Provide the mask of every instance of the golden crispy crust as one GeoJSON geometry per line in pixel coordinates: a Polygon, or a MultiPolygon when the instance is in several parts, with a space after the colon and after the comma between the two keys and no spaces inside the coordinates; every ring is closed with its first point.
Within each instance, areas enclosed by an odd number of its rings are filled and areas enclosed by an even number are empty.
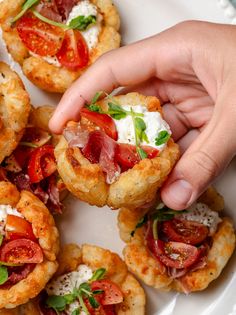
{"type": "MultiPolygon", "coordinates": [[[[166,273],[165,267],[162,266],[151,254],[145,245],[144,232],[144,228],[138,229],[132,238],[130,234],[138,222],[148,210],[146,209],[137,209],[134,212],[132,209],[122,208],[119,213],[118,219],[118,223],[121,239],[127,243],[123,251],[126,263],[129,269],[147,284],[155,288],[165,290],[173,289],[182,292],[191,292],[205,289],[211,282],[219,276],[233,252],[235,247],[235,234],[232,222],[229,218],[224,218],[213,238],[213,244],[207,256],[207,265],[205,268],[189,273],[178,280],[172,280],[166,273]]],[[[215,211],[222,209],[223,199],[213,188],[211,188],[198,199],[204,202],[209,206],[214,205],[215,211]],[[220,203],[217,205],[216,200],[220,203]]]]}
{"type": "MultiPolygon", "coordinates": [[[[162,184],[173,167],[179,156],[179,151],[178,147],[171,138],[166,147],[159,156],[151,160],[145,159],[138,163],[131,169],[121,174],[117,180],[109,186],[106,182],[105,176],[98,164],[91,164],[81,153],[80,148],[69,148],[66,140],[62,138],[55,150],[59,172],[68,189],[76,196],[82,200],[94,205],[101,206],[107,205],[113,208],[118,208],[123,206],[135,208],[151,201],[155,198],[156,192],[162,184]]],[[[155,110],[161,112],[160,102],[157,98],[144,96],[137,93],[130,93],[126,95],[113,97],[122,105],[128,104],[137,105],[143,104],[151,111],[155,110]]],[[[103,109],[107,109],[107,100],[102,100],[98,103],[103,109]]]]}
{"type": "Polygon", "coordinates": [[[16,147],[22,136],[27,123],[28,117],[30,110],[30,102],[28,94],[25,89],[21,80],[15,72],[11,70],[9,66],[4,63],[0,62],[0,164],[6,156],[9,156],[16,147]]]}
{"type": "Polygon", "coordinates": [[[118,48],[120,45],[120,36],[118,32],[120,25],[120,19],[117,11],[111,0],[91,0],[99,9],[99,10],[103,16],[103,22],[97,46],[90,51],[90,61],[87,67],[77,71],[71,71],[63,67],[57,67],[48,63],[41,58],[30,56],[29,52],[22,42],[16,29],[11,27],[11,20],[20,10],[24,0],[4,0],[0,5],[0,21],[3,31],[3,37],[6,43],[8,50],[14,59],[16,61],[21,64],[24,74],[35,84],[46,91],[63,93],[70,86],[73,81],[84,73],[90,64],[94,63],[99,56],[112,49],[118,48]]]}
{"type": "Polygon", "coordinates": [[[33,271],[28,276],[28,277],[14,285],[9,289],[0,289],[0,308],[12,308],[18,305],[25,303],[30,299],[35,297],[45,286],[57,269],[58,265],[56,259],[59,249],[59,235],[53,218],[48,210],[40,200],[28,191],[23,191],[19,193],[15,186],[8,182],[0,182],[0,204],[8,204],[17,209],[25,218],[28,221],[32,224],[33,231],[39,242],[44,254],[44,260],[41,264],[37,264],[33,271]]]}

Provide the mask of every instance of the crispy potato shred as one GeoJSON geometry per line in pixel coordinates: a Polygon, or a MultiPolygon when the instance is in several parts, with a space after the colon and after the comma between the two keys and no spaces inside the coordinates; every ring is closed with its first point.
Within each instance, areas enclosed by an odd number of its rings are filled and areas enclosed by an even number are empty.
{"type": "Polygon", "coordinates": [[[19,76],[15,72],[11,70],[9,66],[2,62],[0,62],[0,164],[5,158],[11,154],[18,144],[22,136],[27,123],[30,110],[30,101],[29,96],[25,89],[23,84],[19,76]]]}
{"type": "MultiPolygon", "coordinates": [[[[152,255],[145,245],[144,231],[144,227],[137,229],[133,237],[131,237],[131,233],[139,221],[148,211],[148,209],[137,209],[134,211],[127,208],[122,208],[119,212],[118,223],[121,239],[127,243],[123,251],[126,263],[130,271],[136,275],[148,285],[158,289],[167,290],[173,289],[182,292],[190,292],[203,290],[214,280],[218,277],[230,258],[235,248],[235,233],[232,222],[229,218],[223,217],[217,231],[213,236],[213,241],[207,257],[207,264],[204,268],[188,273],[184,276],[178,279],[172,279],[167,274],[164,266],[159,263],[152,255]]],[[[224,202],[223,198],[215,189],[211,187],[198,199],[208,205],[213,211],[221,211],[224,206],[224,202]]]]}
{"type": "MultiPolygon", "coordinates": [[[[107,205],[112,208],[116,209],[122,207],[136,208],[152,201],[155,197],[157,190],[163,183],[172,169],[179,156],[179,150],[178,145],[174,143],[172,139],[169,140],[167,146],[158,157],[151,159],[145,159],[141,161],[132,168],[121,174],[115,182],[110,185],[106,183],[106,179],[104,174],[98,164],[91,164],[82,154],[79,148],[75,147],[68,147],[68,143],[63,136],[55,149],[55,153],[57,160],[58,170],[65,184],[70,192],[80,199],[92,205],[101,206],[107,205]]],[[[115,96],[113,101],[117,101],[120,105],[138,105],[142,104],[147,107],[150,111],[159,111],[161,114],[161,108],[159,100],[155,97],[144,96],[137,93],[128,93],[130,94],[119,96],[115,96]]],[[[106,111],[108,100],[102,100],[97,103],[106,111]]]]}
{"type": "Polygon", "coordinates": [[[91,64],[95,62],[98,57],[108,51],[120,47],[120,36],[119,32],[120,24],[120,20],[119,15],[114,5],[111,0],[91,0],[92,3],[96,5],[103,18],[102,26],[97,45],[91,50],[89,64],[85,68],[74,71],[68,69],[64,67],[58,67],[52,64],[50,64],[41,58],[36,56],[32,56],[21,40],[16,29],[12,27],[11,22],[12,20],[21,10],[24,0],[3,0],[0,4],[0,22],[3,32],[3,36],[9,52],[15,61],[19,63],[28,79],[32,81],[37,86],[47,91],[52,92],[63,93],[72,83],[75,80],[84,73],[91,64]]]}
{"type": "Polygon", "coordinates": [[[53,218],[43,203],[36,197],[28,191],[23,191],[19,192],[14,185],[8,182],[0,182],[0,204],[9,205],[15,208],[24,216],[26,220],[32,224],[33,231],[44,253],[44,261],[41,263],[36,265],[34,269],[27,277],[8,289],[0,289],[0,308],[12,308],[24,303],[38,295],[40,291],[44,288],[46,284],[51,278],[58,268],[57,257],[59,250],[59,235],[53,218]]]}

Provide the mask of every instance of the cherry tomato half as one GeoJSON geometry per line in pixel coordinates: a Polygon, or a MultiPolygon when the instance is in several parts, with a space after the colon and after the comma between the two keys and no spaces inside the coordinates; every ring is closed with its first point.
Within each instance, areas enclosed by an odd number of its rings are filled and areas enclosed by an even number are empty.
{"type": "Polygon", "coordinates": [[[71,69],[72,70],[77,70],[84,67],[88,64],[89,60],[89,53],[87,45],[82,35],[79,31],[75,30],[67,30],[61,47],[57,54],[56,55],[60,63],[67,68],[71,69]]]}
{"type": "Polygon", "coordinates": [[[169,240],[194,245],[198,244],[205,240],[209,233],[208,228],[204,225],[200,223],[192,221],[174,219],[174,220],[164,222],[163,225],[163,230],[164,232],[167,236],[169,240]]]}
{"type": "Polygon", "coordinates": [[[16,239],[23,238],[30,239],[34,241],[36,240],[36,238],[34,234],[32,229],[32,225],[24,219],[20,217],[13,215],[8,215],[7,217],[5,229],[6,233],[6,238],[11,240],[16,239]]]}
{"type": "Polygon", "coordinates": [[[149,248],[156,257],[166,266],[178,269],[187,268],[194,264],[198,259],[200,255],[200,252],[197,247],[183,243],[179,242],[164,242],[160,240],[156,240],[152,239],[154,240],[149,240],[149,248]]]}
{"type": "Polygon", "coordinates": [[[101,304],[104,305],[109,305],[118,304],[122,302],[123,302],[123,294],[119,287],[114,283],[108,280],[99,280],[98,281],[94,281],[91,285],[92,291],[98,290],[102,290],[104,291],[103,295],[101,299],[101,304]]]}
{"type": "Polygon", "coordinates": [[[38,148],[33,151],[30,157],[28,165],[28,174],[30,178],[30,182],[32,183],[36,183],[49,176],[55,172],[56,170],[56,163],[54,155],[54,149],[52,145],[45,145],[43,146],[38,148]]]}
{"type": "Polygon", "coordinates": [[[0,255],[0,260],[5,262],[16,263],[24,264],[27,263],[36,263],[34,264],[41,263],[43,260],[43,254],[42,250],[39,245],[31,240],[27,239],[19,239],[8,242],[1,248],[0,255]]]}
{"type": "Polygon", "coordinates": [[[65,32],[59,27],[48,24],[35,17],[30,14],[22,17],[17,24],[17,30],[20,37],[22,41],[28,49],[32,52],[41,56],[54,56],[59,50],[61,48],[65,32]]]}
{"type": "Polygon", "coordinates": [[[99,127],[110,137],[115,140],[119,139],[118,138],[118,134],[116,128],[116,126],[113,120],[110,116],[106,114],[102,114],[88,110],[87,108],[82,108],[80,112],[81,117],[83,117],[87,119],[98,126],[99,127]]]}

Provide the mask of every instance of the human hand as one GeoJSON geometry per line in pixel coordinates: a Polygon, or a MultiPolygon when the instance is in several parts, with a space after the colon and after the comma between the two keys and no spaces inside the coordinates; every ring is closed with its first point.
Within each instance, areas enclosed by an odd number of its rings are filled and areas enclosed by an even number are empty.
{"type": "Polygon", "coordinates": [[[183,153],[182,157],[176,165],[161,191],[161,197],[166,205],[177,210],[186,208],[193,202],[222,171],[232,159],[236,151],[236,90],[235,86],[236,78],[236,26],[222,25],[194,21],[181,23],[155,36],[108,53],[104,55],[80,78],[73,85],[64,95],[55,112],[50,122],[50,127],[53,132],[60,133],[67,121],[78,118],[80,109],[84,105],[85,100],[89,102],[97,91],[102,90],[109,93],[114,89],[121,86],[126,86],[126,91],[136,91],[149,95],[157,95],[163,103],[164,116],[172,130],[174,140],[178,142],[183,153]]]}

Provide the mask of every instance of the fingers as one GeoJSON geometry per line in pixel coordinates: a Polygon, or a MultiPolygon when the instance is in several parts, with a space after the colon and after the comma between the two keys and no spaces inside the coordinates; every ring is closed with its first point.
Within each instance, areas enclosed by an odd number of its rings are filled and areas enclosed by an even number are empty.
{"type": "Polygon", "coordinates": [[[224,117],[222,120],[218,115],[217,119],[214,117],[208,126],[203,131],[199,137],[192,144],[189,148],[183,155],[171,174],[161,191],[161,196],[165,204],[170,207],[177,210],[185,209],[194,202],[197,198],[222,171],[229,163],[235,153],[236,145],[234,138],[235,131],[234,122],[230,123],[229,117],[224,117]]]}

